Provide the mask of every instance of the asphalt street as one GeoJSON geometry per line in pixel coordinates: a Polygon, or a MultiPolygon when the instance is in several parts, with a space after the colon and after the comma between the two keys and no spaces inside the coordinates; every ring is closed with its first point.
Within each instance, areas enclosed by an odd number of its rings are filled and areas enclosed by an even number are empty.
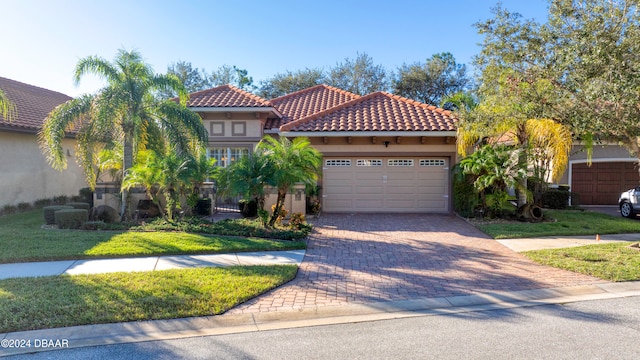
{"type": "Polygon", "coordinates": [[[174,359],[464,359],[638,359],[640,355],[640,296],[623,298],[541,306],[429,316],[418,316],[410,318],[246,333],[94,347],[53,351],[14,357],[19,359],[174,359]]]}

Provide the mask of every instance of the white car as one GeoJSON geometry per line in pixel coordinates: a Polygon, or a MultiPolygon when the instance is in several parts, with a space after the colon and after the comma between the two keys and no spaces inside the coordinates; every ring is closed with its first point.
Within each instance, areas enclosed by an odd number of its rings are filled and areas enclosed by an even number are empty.
{"type": "Polygon", "coordinates": [[[640,213],[640,186],[633,189],[628,190],[620,194],[619,205],[620,212],[622,216],[630,218],[635,218],[636,214],[640,213]]]}

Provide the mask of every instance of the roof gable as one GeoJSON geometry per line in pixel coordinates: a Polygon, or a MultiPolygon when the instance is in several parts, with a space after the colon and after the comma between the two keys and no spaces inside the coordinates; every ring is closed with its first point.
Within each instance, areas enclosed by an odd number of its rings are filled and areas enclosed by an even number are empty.
{"type": "Polygon", "coordinates": [[[211,107],[229,107],[233,108],[238,107],[262,107],[269,108],[273,105],[267,100],[231,85],[223,85],[217,87],[193,93],[191,93],[187,106],[192,108],[211,107]]]}
{"type": "Polygon", "coordinates": [[[283,115],[283,119],[275,119],[270,123],[266,125],[270,128],[276,128],[283,124],[298,120],[311,115],[337,106],[361,97],[359,95],[334,87],[323,84],[321,84],[270,100],[274,107],[283,115]]]}
{"type": "Polygon", "coordinates": [[[10,123],[5,118],[0,115],[0,127],[7,129],[35,131],[40,129],[45,119],[54,108],[72,98],[64,94],[50,90],[12,80],[6,78],[0,77],[0,87],[11,102],[15,104],[17,113],[10,123]]]}
{"type": "Polygon", "coordinates": [[[347,132],[404,131],[413,132],[436,131],[456,131],[456,120],[450,111],[384,92],[376,92],[353,100],[286,124],[280,127],[280,131],[297,132],[347,132]]]}

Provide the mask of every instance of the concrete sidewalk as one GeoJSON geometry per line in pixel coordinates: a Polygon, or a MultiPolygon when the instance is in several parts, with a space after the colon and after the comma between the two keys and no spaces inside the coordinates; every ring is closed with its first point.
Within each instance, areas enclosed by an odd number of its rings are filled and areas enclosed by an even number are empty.
{"type": "Polygon", "coordinates": [[[630,244],[634,242],[640,242],[640,233],[632,233],[630,234],[622,234],[600,235],[598,242],[596,235],[580,236],[556,236],[533,238],[501,239],[496,241],[517,252],[546,249],[551,249],[572,247],[590,245],[610,243],[621,242],[629,242],[630,244]]]}
{"type": "Polygon", "coordinates": [[[289,251],[246,252],[225,254],[162,256],[110,259],[80,260],[19,263],[7,264],[0,264],[0,279],[43,276],[93,274],[119,272],[133,272],[202,267],[217,267],[243,265],[259,265],[292,264],[300,265],[305,255],[305,250],[293,250],[289,251]]]}
{"type": "Polygon", "coordinates": [[[499,291],[458,296],[434,298],[418,298],[410,300],[355,304],[327,307],[307,308],[290,311],[244,314],[234,314],[176,319],[79,326],[0,334],[0,340],[4,344],[19,342],[31,345],[20,348],[6,346],[0,347],[0,357],[61,349],[184,338],[264,331],[280,329],[396,319],[420,316],[429,316],[525,307],[593,300],[640,296],[640,282],[624,282],[556,288],[503,292],[499,291]],[[47,343],[52,345],[47,347],[37,346],[47,343]]]}

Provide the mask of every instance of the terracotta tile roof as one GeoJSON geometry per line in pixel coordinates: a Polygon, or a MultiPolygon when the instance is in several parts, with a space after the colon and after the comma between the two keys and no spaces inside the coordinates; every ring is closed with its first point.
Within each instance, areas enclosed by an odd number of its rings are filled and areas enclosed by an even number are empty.
{"type": "Polygon", "coordinates": [[[348,131],[456,131],[456,120],[450,111],[421,103],[413,100],[383,92],[377,92],[350,101],[307,117],[291,122],[280,127],[280,131],[313,132],[327,131],[331,132],[348,131]]]}
{"type": "Polygon", "coordinates": [[[193,93],[190,94],[190,98],[187,104],[188,107],[274,107],[269,101],[265,100],[260,97],[238,88],[231,85],[224,85],[213,88],[193,93]]]}
{"type": "Polygon", "coordinates": [[[283,119],[270,119],[265,126],[266,129],[277,128],[283,124],[298,120],[308,116],[337,106],[361,97],[359,95],[337,88],[322,84],[279,97],[271,100],[271,102],[278,111],[283,115],[283,119]]]}
{"type": "Polygon", "coordinates": [[[0,116],[0,128],[32,131],[36,131],[40,129],[47,115],[57,106],[73,98],[64,94],[1,77],[0,78],[0,87],[11,102],[15,103],[17,113],[9,123],[4,117],[0,116]]]}

